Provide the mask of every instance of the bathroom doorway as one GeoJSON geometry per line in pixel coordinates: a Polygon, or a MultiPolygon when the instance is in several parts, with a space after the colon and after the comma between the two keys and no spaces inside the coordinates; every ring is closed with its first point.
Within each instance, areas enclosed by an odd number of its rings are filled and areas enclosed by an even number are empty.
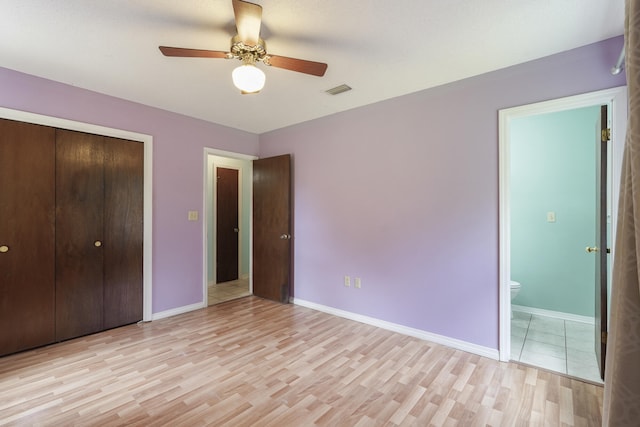
{"type": "Polygon", "coordinates": [[[595,231],[595,162],[596,136],[601,137],[596,129],[601,105],[606,105],[610,111],[609,118],[613,141],[609,144],[608,213],[610,235],[614,235],[618,188],[626,114],[626,87],[508,109],[500,111],[500,302],[500,356],[501,360],[515,360],[596,382],[599,378],[595,354],[595,257],[585,252],[585,246],[593,246],[595,231]],[[512,306],[509,280],[521,281],[522,287],[512,306]]]}

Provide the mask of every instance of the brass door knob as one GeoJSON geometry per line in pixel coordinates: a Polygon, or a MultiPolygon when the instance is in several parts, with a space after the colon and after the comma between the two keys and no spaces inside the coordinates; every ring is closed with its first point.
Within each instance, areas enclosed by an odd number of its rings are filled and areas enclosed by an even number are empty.
{"type": "Polygon", "coordinates": [[[102,246],[102,242],[100,240],[96,240],[94,243],[95,248],[96,247],[100,247],[102,246]]]}
{"type": "Polygon", "coordinates": [[[5,253],[9,251],[9,246],[5,245],[1,245],[3,246],[0,246],[0,253],[5,253]]]}
{"type": "Polygon", "coordinates": [[[587,251],[585,252],[591,253],[600,251],[598,247],[591,247],[587,246],[585,250],[587,251]]]}

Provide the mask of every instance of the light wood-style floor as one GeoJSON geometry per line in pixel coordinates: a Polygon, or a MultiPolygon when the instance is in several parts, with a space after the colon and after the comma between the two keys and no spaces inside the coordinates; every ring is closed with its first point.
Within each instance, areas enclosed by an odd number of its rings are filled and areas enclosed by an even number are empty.
{"type": "Polygon", "coordinates": [[[208,283],[208,306],[217,304],[246,296],[251,295],[249,288],[249,283],[248,279],[238,279],[233,281],[218,283],[208,283]]]}
{"type": "Polygon", "coordinates": [[[578,426],[599,426],[603,388],[523,365],[500,362],[298,306],[278,304],[251,296],[170,318],[125,327],[31,351],[0,358],[0,425],[159,426],[398,426],[517,426],[521,425],[578,426]]]}

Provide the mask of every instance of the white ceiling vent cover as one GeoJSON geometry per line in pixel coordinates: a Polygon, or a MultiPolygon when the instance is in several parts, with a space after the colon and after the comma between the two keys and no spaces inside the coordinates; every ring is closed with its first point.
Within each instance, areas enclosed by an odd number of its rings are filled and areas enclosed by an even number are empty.
{"type": "Polygon", "coordinates": [[[330,89],[329,89],[325,91],[326,93],[331,95],[335,95],[346,92],[352,90],[352,88],[345,84],[343,84],[330,89]]]}

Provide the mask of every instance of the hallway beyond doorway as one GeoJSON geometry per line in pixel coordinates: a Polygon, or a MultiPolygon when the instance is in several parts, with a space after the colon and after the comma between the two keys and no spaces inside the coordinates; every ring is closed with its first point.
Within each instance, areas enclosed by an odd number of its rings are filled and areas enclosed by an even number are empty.
{"type": "Polygon", "coordinates": [[[210,282],[208,285],[208,306],[213,305],[251,295],[249,288],[249,283],[248,279],[240,279],[231,281],[219,283],[210,282]]]}

